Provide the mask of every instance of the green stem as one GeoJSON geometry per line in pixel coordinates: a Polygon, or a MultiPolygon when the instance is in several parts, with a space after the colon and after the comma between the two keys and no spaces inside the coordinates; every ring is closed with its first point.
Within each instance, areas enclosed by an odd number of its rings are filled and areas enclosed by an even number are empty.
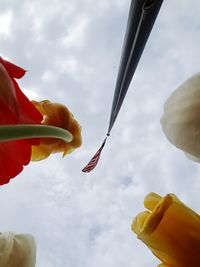
{"type": "Polygon", "coordinates": [[[16,125],[1,125],[0,128],[0,142],[23,139],[36,138],[44,137],[61,139],[66,142],[70,142],[74,139],[73,138],[72,134],[68,131],[62,128],[46,125],[23,124],[20,124],[16,125]]]}

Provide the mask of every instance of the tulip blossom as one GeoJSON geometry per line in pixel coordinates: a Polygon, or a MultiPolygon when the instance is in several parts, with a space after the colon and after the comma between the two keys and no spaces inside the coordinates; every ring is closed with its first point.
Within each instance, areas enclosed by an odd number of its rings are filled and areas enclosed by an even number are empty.
{"type": "Polygon", "coordinates": [[[200,267],[200,216],[184,204],[173,194],[169,194],[164,197],[162,197],[154,193],[149,193],[144,200],[144,206],[149,210],[139,213],[133,221],[132,225],[132,229],[139,239],[143,241],[153,253],[162,262],[159,267],[200,267]]]}
{"type": "MultiPolygon", "coordinates": [[[[28,124],[40,124],[42,117],[38,111],[25,95],[21,91],[15,79],[18,79],[24,76],[25,70],[11,63],[0,58],[0,125],[28,124]]],[[[31,145],[39,142],[35,140],[26,139],[28,140],[18,140],[0,143],[0,185],[8,183],[10,179],[14,177],[22,171],[23,167],[29,163],[31,156],[31,145]]]]}
{"type": "Polygon", "coordinates": [[[32,160],[39,160],[44,159],[52,153],[61,152],[65,155],[81,145],[81,130],[79,125],[73,116],[65,106],[58,104],[54,104],[48,101],[32,102],[26,97],[20,89],[15,79],[19,79],[25,74],[25,70],[11,63],[0,58],[0,185],[8,183],[10,179],[16,176],[23,170],[23,166],[27,165],[32,160]]]}
{"type": "Polygon", "coordinates": [[[200,72],[187,80],[179,87],[175,90],[167,100],[164,107],[164,113],[161,119],[162,128],[166,136],[170,142],[180,149],[183,150],[190,159],[200,162],[200,114],[200,72]]]}
{"type": "Polygon", "coordinates": [[[40,145],[32,146],[32,156],[31,160],[36,161],[44,159],[48,157],[52,153],[63,152],[63,156],[72,152],[76,148],[80,147],[82,142],[81,137],[81,128],[77,121],[75,120],[73,115],[68,109],[68,108],[61,104],[56,103],[52,103],[47,100],[39,102],[33,100],[32,102],[39,111],[43,116],[42,125],[51,125],[55,126],[60,127],[69,131],[73,136],[73,140],[70,142],[64,142],[63,140],[52,138],[43,138],[40,143],[40,145]]]}

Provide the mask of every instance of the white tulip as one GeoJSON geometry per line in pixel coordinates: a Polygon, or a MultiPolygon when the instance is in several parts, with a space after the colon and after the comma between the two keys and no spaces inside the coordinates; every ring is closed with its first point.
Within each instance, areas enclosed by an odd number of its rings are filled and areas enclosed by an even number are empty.
{"type": "Polygon", "coordinates": [[[0,233],[0,266],[3,267],[35,267],[36,257],[36,246],[34,238],[31,235],[27,234],[16,234],[12,232],[8,232],[4,233],[0,233]]]}
{"type": "Polygon", "coordinates": [[[164,106],[164,113],[161,119],[162,128],[165,134],[169,141],[177,147],[185,152],[188,157],[192,160],[200,162],[200,73],[196,74],[187,80],[179,87],[173,92],[167,100],[164,106]]]}

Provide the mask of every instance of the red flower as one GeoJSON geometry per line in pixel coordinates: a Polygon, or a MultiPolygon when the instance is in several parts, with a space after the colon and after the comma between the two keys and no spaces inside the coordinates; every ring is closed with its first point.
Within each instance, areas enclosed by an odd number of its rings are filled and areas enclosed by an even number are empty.
{"type": "MultiPolygon", "coordinates": [[[[42,116],[40,113],[23,93],[20,89],[15,79],[16,78],[18,79],[24,76],[25,70],[5,60],[0,57],[0,125],[19,124],[39,124],[42,120],[42,116]]],[[[8,183],[10,179],[14,177],[18,174],[23,170],[23,166],[27,165],[30,161],[31,157],[31,146],[37,144],[39,141],[32,139],[26,140],[21,140],[5,142],[0,142],[0,185],[8,183]]]]}

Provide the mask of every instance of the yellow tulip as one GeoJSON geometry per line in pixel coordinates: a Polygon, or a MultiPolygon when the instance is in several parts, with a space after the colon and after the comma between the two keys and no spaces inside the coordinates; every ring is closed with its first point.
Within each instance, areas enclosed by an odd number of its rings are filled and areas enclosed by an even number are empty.
{"type": "Polygon", "coordinates": [[[52,138],[42,138],[40,144],[36,146],[32,146],[32,151],[31,160],[36,161],[44,159],[48,157],[52,153],[63,152],[63,156],[72,152],[76,148],[80,147],[82,142],[81,135],[81,128],[77,121],[75,120],[73,115],[68,109],[68,108],[63,105],[56,103],[51,103],[48,99],[40,102],[32,101],[34,105],[39,111],[43,116],[42,124],[60,127],[69,131],[73,136],[73,140],[68,143],[58,139],[52,138]]]}
{"type": "Polygon", "coordinates": [[[154,255],[158,257],[162,263],[159,267],[200,267],[200,216],[181,202],[174,194],[167,194],[164,198],[154,193],[149,193],[144,200],[144,205],[148,210],[138,214],[132,224],[132,230],[136,233],[138,238],[140,239],[147,245],[154,255]]]}
{"type": "Polygon", "coordinates": [[[185,152],[188,158],[195,161],[200,162],[200,115],[199,117],[200,109],[200,73],[196,74],[187,80],[173,92],[167,100],[164,107],[164,113],[161,120],[162,127],[165,134],[169,141],[177,147],[185,152]]]}

